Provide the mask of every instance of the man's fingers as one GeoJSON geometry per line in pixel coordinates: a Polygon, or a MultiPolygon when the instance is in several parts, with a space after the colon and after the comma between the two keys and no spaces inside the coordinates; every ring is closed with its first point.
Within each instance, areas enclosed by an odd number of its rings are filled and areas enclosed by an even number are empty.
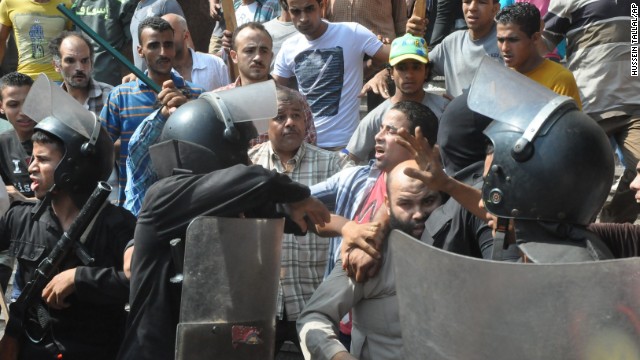
{"type": "Polygon", "coordinates": [[[431,178],[428,173],[428,172],[412,168],[405,168],[403,171],[405,175],[409,176],[410,177],[421,181],[424,183],[429,184],[431,179],[431,178]]]}

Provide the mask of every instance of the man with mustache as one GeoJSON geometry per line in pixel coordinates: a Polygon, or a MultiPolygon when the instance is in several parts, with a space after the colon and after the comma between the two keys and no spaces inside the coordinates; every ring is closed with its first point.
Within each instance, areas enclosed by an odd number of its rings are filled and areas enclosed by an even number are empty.
{"type": "Polygon", "coordinates": [[[107,99],[110,92],[113,87],[106,83],[96,81],[93,77],[93,68],[94,50],[88,38],[83,34],[76,32],[64,31],[49,42],[49,50],[52,54],[54,69],[62,75],[63,81],[61,87],[86,108],[94,114],[99,115],[107,99]]]}
{"type": "MultiPolygon", "coordinates": [[[[337,153],[325,150],[304,142],[305,127],[307,120],[304,113],[305,99],[296,91],[279,85],[277,89],[278,105],[278,115],[270,120],[268,132],[269,141],[258,145],[249,150],[249,157],[252,163],[288,176],[295,181],[308,186],[324,181],[341,170],[346,165],[351,165],[337,153]]],[[[328,257],[328,240],[319,238],[316,234],[308,233],[304,236],[297,236],[293,234],[286,234],[283,239],[282,250],[282,259],[276,328],[276,354],[285,341],[290,340],[299,347],[299,343],[295,322],[303,308],[323,279],[328,257]]]]}
{"type": "Polygon", "coordinates": [[[191,98],[195,98],[202,93],[202,89],[185,80],[176,72],[172,70],[172,63],[175,55],[174,40],[174,32],[169,23],[161,18],[157,17],[149,17],[140,23],[138,30],[138,36],[140,43],[137,49],[139,57],[145,60],[148,68],[146,73],[152,81],[162,86],[162,90],[158,95],[139,79],[116,86],[109,95],[107,105],[102,110],[99,118],[108,131],[113,141],[120,140],[121,146],[116,150],[119,172],[118,178],[119,186],[118,202],[122,205],[125,200],[125,187],[127,178],[125,161],[129,153],[129,139],[141,122],[155,110],[160,108],[165,120],[169,115],[168,108],[181,105],[191,98]]]}

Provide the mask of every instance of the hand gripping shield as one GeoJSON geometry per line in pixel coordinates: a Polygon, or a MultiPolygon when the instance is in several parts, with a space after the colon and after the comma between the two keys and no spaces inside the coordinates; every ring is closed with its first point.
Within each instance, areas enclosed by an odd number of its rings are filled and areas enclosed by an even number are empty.
{"type": "Polygon", "coordinates": [[[215,359],[219,360],[272,359],[274,354],[276,305],[280,266],[281,245],[284,227],[284,219],[240,219],[232,218],[200,217],[193,220],[187,229],[184,262],[184,277],[182,291],[180,315],[176,340],[176,360],[215,359]]]}
{"type": "Polygon", "coordinates": [[[395,277],[404,347],[404,359],[496,359],[640,359],[640,263],[639,259],[630,259],[549,265],[507,263],[476,259],[443,251],[420,242],[398,231],[394,231],[390,237],[390,247],[395,258],[405,260],[394,262],[395,277]]]}

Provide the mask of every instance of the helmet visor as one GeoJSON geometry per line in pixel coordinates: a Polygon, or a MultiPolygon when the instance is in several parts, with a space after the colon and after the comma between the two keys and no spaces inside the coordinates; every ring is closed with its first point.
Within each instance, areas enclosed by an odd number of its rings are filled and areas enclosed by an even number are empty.
{"type": "Polygon", "coordinates": [[[574,102],[571,98],[559,95],[516,71],[510,69],[485,55],[482,60],[470,88],[468,99],[468,105],[470,109],[494,120],[512,125],[523,132],[532,132],[534,137],[552,112],[567,102],[574,102]]]}

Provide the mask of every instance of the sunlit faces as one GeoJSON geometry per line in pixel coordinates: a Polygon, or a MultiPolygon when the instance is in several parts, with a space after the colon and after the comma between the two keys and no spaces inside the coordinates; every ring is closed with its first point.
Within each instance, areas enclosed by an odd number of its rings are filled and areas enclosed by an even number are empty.
{"type": "Polygon", "coordinates": [[[174,34],[172,30],[158,31],[148,27],[143,29],[140,38],[140,45],[138,47],[138,52],[139,56],[145,59],[149,72],[161,75],[166,75],[170,74],[172,67],[172,62],[175,56],[174,39],[174,34]]]}
{"type": "Polygon", "coordinates": [[[306,36],[307,39],[312,40],[319,38],[326,30],[328,25],[322,20],[321,13],[321,4],[316,0],[289,0],[288,2],[290,15],[295,28],[301,33],[306,36]]]}
{"type": "Polygon", "coordinates": [[[236,35],[235,42],[235,50],[230,50],[230,55],[232,59],[238,66],[238,70],[242,77],[252,82],[258,82],[267,80],[273,55],[271,38],[261,30],[245,27],[236,35]]]}
{"type": "Polygon", "coordinates": [[[497,40],[501,55],[504,60],[505,65],[521,73],[525,73],[534,69],[538,64],[539,57],[537,53],[536,41],[540,38],[540,33],[536,31],[531,38],[524,32],[520,30],[520,26],[515,24],[503,24],[497,23],[497,40]]]}
{"type": "Polygon", "coordinates": [[[394,66],[392,71],[395,84],[397,89],[406,95],[412,95],[421,91],[425,80],[428,75],[427,65],[416,60],[411,59],[400,62],[394,66]]]}
{"type": "Polygon", "coordinates": [[[270,121],[268,133],[271,145],[275,152],[280,155],[294,156],[304,140],[306,126],[306,122],[304,108],[301,99],[293,98],[281,99],[279,95],[278,102],[278,115],[270,121]]]}
{"type": "Polygon", "coordinates": [[[382,122],[380,131],[376,134],[375,139],[376,143],[375,148],[375,154],[376,166],[383,171],[389,171],[398,164],[403,161],[411,159],[411,153],[404,147],[396,143],[395,138],[398,138],[397,131],[401,128],[409,129],[411,125],[405,114],[397,110],[392,109],[387,112],[384,117],[382,122]]]}
{"type": "Polygon", "coordinates": [[[23,85],[25,86],[6,86],[2,91],[2,101],[0,101],[0,111],[5,114],[6,118],[13,126],[20,140],[23,141],[29,140],[33,132],[36,123],[28,117],[22,112],[24,101],[30,89],[30,86],[23,85]]]}
{"type": "Polygon", "coordinates": [[[61,74],[67,87],[76,88],[87,88],[90,81],[93,69],[90,49],[88,45],[84,40],[77,36],[68,36],[62,40],[59,48],[60,56],[60,61],[54,61],[55,70],[61,74]]]}
{"type": "Polygon", "coordinates": [[[500,6],[499,1],[487,0],[463,0],[462,8],[464,17],[468,28],[473,34],[477,35],[476,39],[485,35],[490,30],[493,25],[495,16],[499,10],[500,6]]]}
{"type": "Polygon", "coordinates": [[[34,142],[33,145],[32,159],[29,165],[28,170],[30,174],[31,184],[31,189],[34,193],[37,199],[43,199],[47,191],[53,186],[55,182],[54,178],[55,170],[62,158],[63,154],[62,150],[55,144],[51,143],[46,143],[34,142]]]}

